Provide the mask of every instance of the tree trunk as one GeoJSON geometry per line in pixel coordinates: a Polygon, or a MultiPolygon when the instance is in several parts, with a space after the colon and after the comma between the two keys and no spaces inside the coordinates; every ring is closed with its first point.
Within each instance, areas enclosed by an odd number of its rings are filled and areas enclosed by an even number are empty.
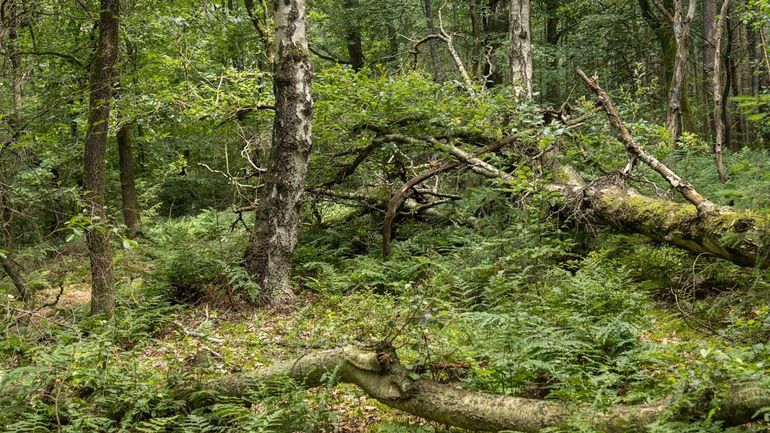
{"type": "Polygon", "coordinates": [[[616,181],[607,181],[586,183],[571,167],[562,167],[559,174],[563,182],[556,188],[569,201],[576,204],[591,220],[614,227],[625,232],[642,234],[655,240],[682,248],[695,254],[707,254],[727,260],[741,266],[752,267],[756,266],[767,267],[765,243],[767,227],[770,227],[770,217],[753,211],[718,206],[703,214],[690,204],[677,202],[644,196],[616,181]]]}
{"type": "MultiPolygon", "coordinates": [[[[434,39],[428,41],[429,49],[429,53],[434,74],[434,81],[438,83],[442,82],[442,78],[439,59],[438,56],[438,50],[437,46],[438,40],[434,39]]],[[[431,35],[437,34],[435,28],[432,7],[432,0],[424,0],[423,5],[423,10],[426,22],[428,33],[431,35]]]]}
{"type": "Polygon", "coordinates": [[[716,28],[717,4],[717,0],[703,0],[702,14],[703,26],[703,38],[702,45],[704,68],[707,82],[712,82],[713,76],[714,59],[716,51],[716,43],[715,36],[717,32],[716,28]]]}
{"type": "Polygon", "coordinates": [[[349,19],[346,37],[346,43],[351,65],[354,71],[359,72],[364,66],[365,61],[362,43],[362,38],[357,16],[358,0],[345,0],[344,7],[349,14],[349,19]]]}
{"type": "Polygon", "coordinates": [[[617,137],[624,145],[633,158],[643,162],[663,177],[690,204],[684,204],[643,196],[624,186],[626,172],[618,179],[587,184],[571,167],[561,167],[557,177],[560,181],[554,188],[575,204],[575,208],[581,207],[595,219],[623,230],[643,234],[670,244],[676,245],[697,254],[710,254],[733,262],[742,266],[757,266],[768,267],[766,242],[770,216],[759,213],[715,205],[697,192],[693,186],[655,158],[638,144],[620,118],[617,108],[609,96],[599,85],[596,78],[589,78],[578,68],[578,74],[599,99],[612,125],[617,131],[617,137]]]}
{"type": "Polygon", "coordinates": [[[119,0],[100,0],[99,37],[93,63],[89,106],[88,125],[85,146],[84,164],[85,172],[84,199],[87,205],[88,216],[92,218],[92,225],[86,235],[91,267],[92,284],[91,303],[91,315],[111,314],[115,307],[114,290],[111,259],[112,253],[109,241],[109,233],[104,206],[105,200],[105,153],[107,136],[109,128],[110,110],[112,95],[112,82],[116,75],[115,70],[119,47],[119,17],[120,9],[119,0]]]}
{"type": "Polygon", "coordinates": [[[523,96],[528,99],[532,98],[533,94],[532,73],[532,54],[530,24],[530,0],[511,0],[510,11],[509,30],[510,46],[510,66],[512,77],[512,81],[515,86],[520,86],[523,90],[523,96]]]}
{"type": "Polygon", "coordinates": [[[560,4],[560,0],[546,0],[545,5],[546,12],[545,31],[545,42],[551,49],[552,58],[548,61],[550,70],[546,74],[547,79],[544,88],[542,89],[544,98],[548,103],[557,104],[561,103],[561,84],[559,64],[558,43],[560,38],[558,9],[560,4]]]}
{"type": "Polygon", "coordinates": [[[715,160],[720,182],[724,184],[726,180],[725,171],[723,161],[724,131],[724,125],[722,122],[722,111],[723,107],[722,102],[721,67],[722,59],[721,51],[722,41],[722,31],[726,16],[729,10],[730,0],[723,0],[719,16],[715,21],[714,45],[715,51],[713,59],[713,83],[712,89],[713,99],[713,114],[715,133],[715,160]]]}
{"type": "Polygon", "coordinates": [[[118,147],[120,172],[121,190],[123,209],[124,221],[127,227],[127,237],[132,239],[136,237],[139,231],[141,221],[140,212],[135,183],[134,162],[131,139],[130,124],[124,124],[118,131],[116,136],[118,147]]]}
{"type": "MultiPolygon", "coordinates": [[[[741,94],[740,78],[739,73],[739,65],[740,61],[739,54],[740,43],[738,31],[738,27],[735,23],[736,20],[728,14],[725,18],[727,45],[725,51],[725,56],[727,84],[730,94],[735,97],[741,94]]],[[[739,149],[741,145],[745,140],[741,116],[739,110],[730,110],[731,105],[728,100],[727,96],[725,96],[725,113],[729,113],[725,124],[726,129],[730,131],[730,147],[733,149],[739,149]]]]}
{"type": "MultiPolygon", "coordinates": [[[[226,376],[206,383],[179,386],[176,390],[177,398],[188,400],[190,406],[197,407],[211,404],[215,398],[225,397],[246,399],[251,391],[282,377],[288,377],[308,388],[329,385],[329,377],[336,383],[350,383],[356,385],[371,397],[390,407],[445,425],[475,431],[512,431],[536,433],[548,428],[562,429],[571,427],[570,421],[583,421],[595,429],[609,433],[648,431],[646,427],[664,415],[673,420],[686,421],[702,415],[699,411],[704,405],[691,405],[673,410],[668,402],[597,409],[589,405],[581,405],[565,402],[496,395],[415,378],[411,372],[401,365],[395,352],[390,348],[376,350],[352,347],[347,347],[306,354],[293,360],[276,364],[261,371],[226,376]]],[[[731,391],[717,403],[711,417],[728,425],[739,425],[752,421],[762,408],[770,404],[770,393],[759,384],[732,385],[731,391]]]]}
{"type": "Polygon", "coordinates": [[[689,39],[689,35],[696,8],[696,0],[688,0],[688,8],[686,15],[682,16],[682,0],[674,0],[674,12],[670,13],[656,0],[656,4],[668,20],[672,27],[676,44],[676,50],[673,68],[673,73],[669,87],[668,108],[666,121],[667,129],[674,141],[678,142],[682,132],[683,101],[686,90],[685,85],[689,39]]]}
{"type": "Polygon", "coordinates": [[[275,20],[276,24],[275,38],[277,46],[274,76],[275,116],[273,128],[273,139],[261,196],[256,212],[256,226],[248,249],[245,256],[245,266],[262,291],[258,303],[280,303],[293,295],[290,285],[290,269],[292,256],[297,243],[299,227],[299,211],[301,206],[305,179],[311,152],[311,122],[313,107],[310,84],[311,74],[306,28],[306,5],[304,0],[276,0],[275,20]]]}
{"type": "MultiPolygon", "coordinates": [[[[703,0],[702,12],[703,32],[702,46],[703,62],[704,82],[707,83],[705,92],[707,101],[714,102],[713,83],[714,75],[715,41],[717,6],[717,0],[703,0]]],[[[709,121],[712,129],[716,130],[718,120],[713,117],[714,113],[713,111],[710,116],[709,121]]]]}

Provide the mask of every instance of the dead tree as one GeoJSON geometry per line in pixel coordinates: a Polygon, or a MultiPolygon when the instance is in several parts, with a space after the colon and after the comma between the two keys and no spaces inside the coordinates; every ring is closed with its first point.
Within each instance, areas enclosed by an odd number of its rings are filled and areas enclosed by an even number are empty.
{"type": "MultiPolygon", "coordinates": [[[[370,348],[346,347],[306,354],[296,359],[279,363],[260,371],[226,376],[206,383],[179,385],[176,390],[178,397],[189,400],[191,407],[209,404],[216,398],[247,398],[249,392],[272,380],[288,377],[307,387],[316,387],[334,382],[355,384],[369,396],[390,407],[445,425],[476,431],[515,431],[535,433],[547,428],[569,427],[570,421],[582,421],[603,432],[611,433],[647,431],[647,426],[666,414],[671,420],[689,420],[701,415],[702,405],[670,411],[672,398],[656,403],[598,409],[591,406],[565,402],[496,395],[420,379],[400,363],[395,351],[388,347],[370,348]]],[[[728,425],[739,425],[752,421],[760,409],[770,405],[770,393],[759,384],[737,384],[716,403],[712,418],[728,425]]]]}

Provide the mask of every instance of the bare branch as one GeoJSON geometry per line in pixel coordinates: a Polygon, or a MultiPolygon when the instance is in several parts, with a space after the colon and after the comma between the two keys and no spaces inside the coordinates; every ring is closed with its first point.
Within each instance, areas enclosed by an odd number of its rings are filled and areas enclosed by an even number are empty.
{"type": "Polygon", "coordinates": [[[598,97],[598,102],[602,104],[610,122],[617,131],[617,137],[625,146],[628,152],[641,160],[651,168],[657,172],[688,201],[696,207],[700,214],[714,209],[715,205],[697,192],[691,184],[682,178],[644,149],[635,141],[630,132],[624,124],[614,103],[609,96],[599,85],[596,77],[589,78],[583,71],[578,68],[576,73],[598,97]]]}

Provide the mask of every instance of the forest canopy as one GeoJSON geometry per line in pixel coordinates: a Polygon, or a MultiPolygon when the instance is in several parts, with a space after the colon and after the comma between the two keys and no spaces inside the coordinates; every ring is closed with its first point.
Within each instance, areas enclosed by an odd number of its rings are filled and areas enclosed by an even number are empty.
{"type": "Polygon", "coordinates": [[[10,432],[426,432],[449,431],[717,433],[769,431],[770,413],[770,3],[766,0],[340,0],[181,0],[170,2],[151,0],[5,0],[0,3],[0,299],[0,430],[10,432]]]}

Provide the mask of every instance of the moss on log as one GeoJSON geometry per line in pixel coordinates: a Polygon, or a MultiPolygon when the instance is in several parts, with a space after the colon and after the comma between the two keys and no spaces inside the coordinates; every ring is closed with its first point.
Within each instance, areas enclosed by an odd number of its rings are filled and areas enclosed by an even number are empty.
{"type": "Polygon", "coordinates": [[[770,215],[750,210],[742,210],[724,206],[714,206],[705,212],[699,212],[693,204],[645,196],[613,179],[588,183],[584,182],[574,169],[568,166],[558,166],[557,184],[553,189],[559,192],[581,212],[588,215],[593,221],[612,226],[623,231],[642,234],[654,239],[683,248],[695,254],[709,254],[732,262],[741,266],[768,266],[767,254],[770,237],[770,215]]]}
{"type": "MultiPolygon", "coordinates": [[[[431,421],[475,431],[498,431],[505,430],[533,433],[549,427],[564,427],[574,420],[580,419],[607,433],[646,431],[645,427],[665,414],[670,415],[668,402],[597,409],[590,406],[563,402],[495,395],[425,380],[414,380],[398,360],[394,351],[388,349],[383,351],[347,347],[311,353],[290,361],[279,363],[262,371],[226,376],[213,381],[186,388],[181,397],[188,397],[204,390],[208,396],[227,397],[244,397],[263,383],[281,377],[288,377],[307,387],[343,382],[356,385],[371,397],[388,406],[431,421]]],[[[713,415],[714,419],[723,421],[728,425],[737,425],[750,422],[757,410],[770,405],[770,391],[760,387],[740,387],[719,402],[713,415]]],[[[690,411],[679,411],[673,417],[679,420],[686,420],[701,415],[696,408],[690,411]]]]}

